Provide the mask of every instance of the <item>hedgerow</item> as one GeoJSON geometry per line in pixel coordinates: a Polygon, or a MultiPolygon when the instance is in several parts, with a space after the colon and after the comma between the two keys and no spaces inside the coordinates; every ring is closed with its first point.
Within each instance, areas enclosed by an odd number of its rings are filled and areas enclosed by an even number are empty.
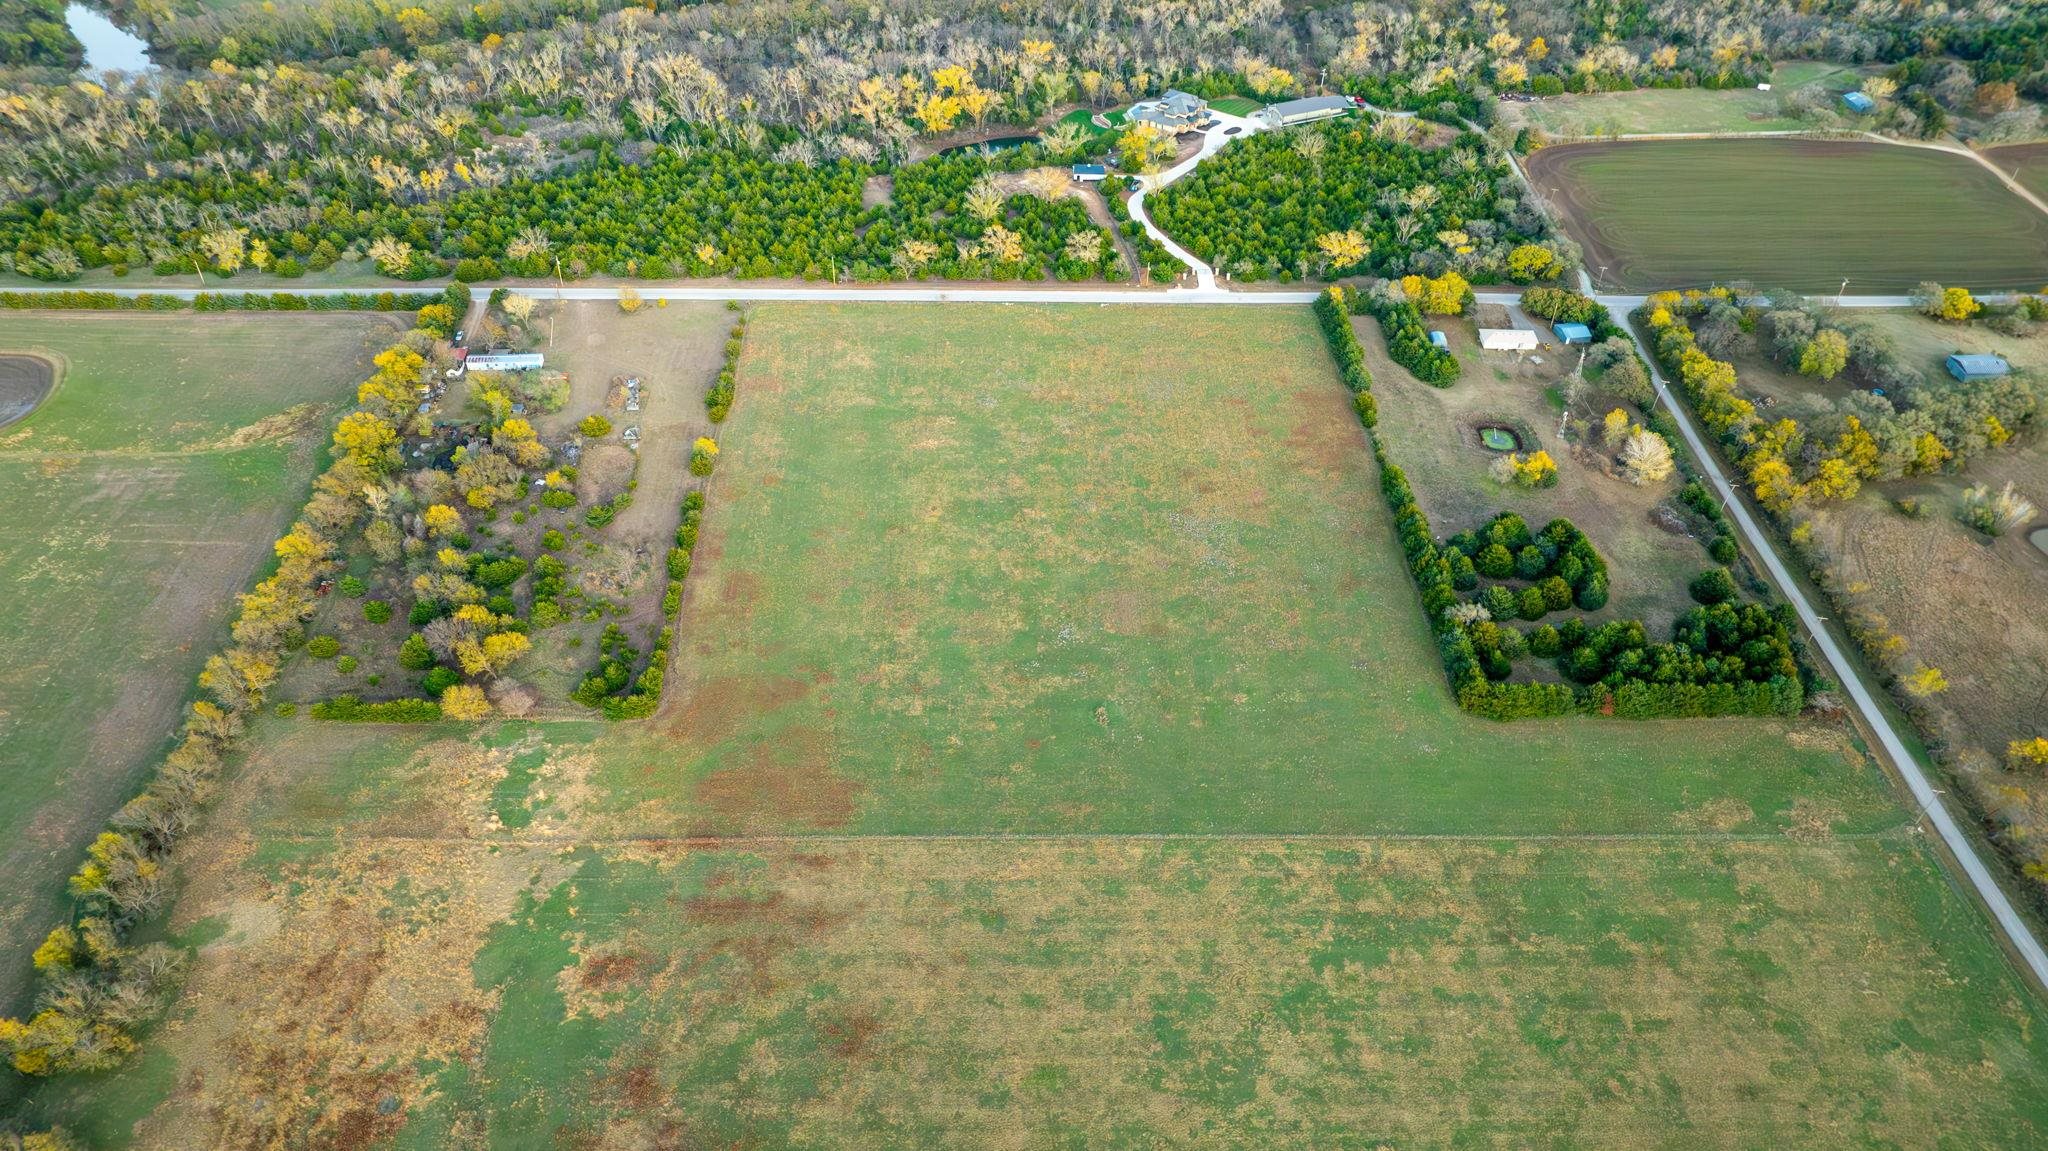
{"type": "MultiPolygon", "coordinates": [[[[1436,638],[1447,679],[1462,709],[1501,721],[1579,713],[1631,718],[1796,714],[1804,705],[1804,681],[1789,608],[1723,602],[1691,609],[1675,623],[1671,641],[1651,643],[1640,621],[1621,620],[1590,627],[1579,617],[1526,635],[1462,593],[1479,589],[1481,562],[1492,572],[1529,583],[1514,599],[1543,605],[1529,619],[1574,602],[1583,610],[1595,610],[1607,600],[1607,567],[1581,531],[1561,519],[1532,534],[1518,516],[1499,516],[1485,527],[1439,543],[1402,469],[1390,459],[1371,422],[1365,424],[1381,474],[1380,490],[1394,518],[1398,542],[1436,638]],[[1566,683],[1509,682],[1516,660],[1529,656],[1554,659],[1566,683]]],[[[1371,382],[1346,315],[1346,291],[1332,287],[1315,304],[1318,320],[1345,384],[1361,395],[1371,382]]]]}
{"type": "Polygon", "coordinates": [[[398,723],[430,723],[442,719],[441,706],[433,700],[417,698],[400,698],[386,701],[366,702],[355,696],[346,694],[315,703],[308,710],[313,719],[330,721],[398,723]]]}
{"type": "Polygon", "coordinates": [[[1429,341],[1427,326],[1414,302],[1381,285],[1371,290],[1347,293],[1352,310],[1372,315],[1380,323],[1390,357],[1418,379],[1437,387],[1447,387],[1458,378],[1461,368],[1455,356],[1429,341]]]}

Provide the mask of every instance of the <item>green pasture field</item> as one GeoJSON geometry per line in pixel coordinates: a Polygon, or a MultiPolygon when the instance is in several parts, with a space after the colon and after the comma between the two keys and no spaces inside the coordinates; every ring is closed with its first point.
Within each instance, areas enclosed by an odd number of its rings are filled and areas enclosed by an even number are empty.
{"type": "Polygon", "coordinates": [[[9,902],[0,919],[10,945],[0,969],[0,1003],[10,1004],[27,977],[27,953],[57,912],[63,877],[79,862],[84,845],[172,735],[195,674],[220,637],[237,593],[269,559],[269,545],[299,505],[330,422],[392,321],[360,315],[270,317],[0,313],[0,351],[39,351],[60,361],[63,374],[43,407],[0,433],[0,580],[12,607],[0,617],[0,873],[9,876],[9,902]]]}
{"type": "Polygon", "coordinates": [[[2009,191],[1990,173],[1965,158],[1928,149],[1869,143],[1761,139],[1660,141],[1570,145],[1541,149],[1526,160],[1529,177],[1555,206],[1567,231],[1585,247],[1586,263],[1604,285],[1636,291],[1744,280],[1763,286],[1834,292],[1846,276],[1851,293],[1899,294],[1928,279],[1982,289],[2037,288],[2048,259],[2048,216],[2009,191]]]}
{"type": "Polygon", "coordinates": [[[2048,1023],[1849,734],[1828,724],[1574,721],[1499,726],[1452,709],[1355,419],[1307,310],[772,304],[754,312],[661,715],[641,725],[545,722],[387,729],[266,716],[206,829],[182,856],[183,894],[167,934],[199,949],[186,994],[132,1069],[39,1092],[30,1118],[65,1121],[95,1147],[876,1147],[1844,1146],[2017,1143],[2048,1135],[2048,1023]]]}
{"type": "Polygon", "coordinates": [[[1798,131],[1816,126],[1789,114],[1787,101],[1802,88],[1817,88],[1833,96],[1859,86],[1862,77],[1849,66],[1812,63],[1781,63],[1774,71],[1770,93],[1752,89],[1653,89],[1545,97],[1534,103],[1502,103],[1502,119],[1515,126],[1537,128],[1556,137],[1610,136],[1624,134],[1798,131]]]}

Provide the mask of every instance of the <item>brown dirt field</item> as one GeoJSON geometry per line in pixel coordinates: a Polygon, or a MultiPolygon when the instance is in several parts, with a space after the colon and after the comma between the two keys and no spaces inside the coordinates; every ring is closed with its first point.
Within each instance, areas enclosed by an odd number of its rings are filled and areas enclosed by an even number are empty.
{"type": "Polygon", "coordinates": [[[0,354],[0,428],[4,428],[33,412],[54,389],[58,376],[57,363],[39,354],[0,354]]]}
{"type": "Polygon", "coordinates": [[[642,382],[640,412],[612,412],[616,439],[628,426],[640,429],[639,467],[633,503],[604,532],[612,542],[645,554],[657,576],[629,599],[625,629],[637,639],[659,629],[665,578],[658,571],[678,525],[683,494],[703,483],[687,471],[691,445],[698,436],[718,434],[705,412],[703,399],[723,362],[723,345],[735,318],[720,305],[683,303],[626,315],[610,304],[584,302],[565,315],[567,330],[574,332],[566,361],[577,374],[607,381],[613,376],[638,377],[642,382]]]}
{"type": "Polygon", "coordinates": [[[1952,686],[1937,701],[1974,746],[1996,759],[2009,741],[2048,734],[2048,619],[2040,609],[2048,600],[2048,557],[2028,542],[2029,531],[2044,524],[2041,518],[1991,541],[1957,520],[1961,490],[1979,482],[1996,491],[2009,481],[2038,505],[2048,506],[2048,445],[2037,441],[2013,450],[1990,453],[1971,462],[1966,474],[1884,484],[1817,518],[1816,537],[1830,555],[1838,584],[1858,606],[1881,615],[1908,643],[1908,658],[1944,669],[1952,686]],[[1928,507],[1924,518],[1912,519],[1893,509],[1892,500],[1911,496],[1928,507]]]}
{"type": "MultiPolygon", "coordinates": [[[[1377,322],[1361,317],[1352,322],[1364,348],[1391,454],[1409,474],[1419,501],[1440,538],[1480,525],[1502,511],[1517,511],[1535,529],[1561,515],[1583,529],[1610,566],[1611,599],[1600,612],[1584,613],[1592,622],[1639,617],[1655,638],[1668,637],[1670,624],[1691,605],[1685,583],[1711,562],[1698,540],[1660,528],[1651,517],[1675,495],[1679,480],[1641,489],[1601,469],[1606,454],[1558,440],[1559,410],[1549,393],[1576,365],[1576,354],[1552,347],[1526,354],[1481,351],[1473,322],[1455,317],[1432,317],[1430,326],[1443,330],[1466,371],[1448,390],[1421,383],[1388,358],[1377,322]],[[1497,421],[1524,430],[1524,453],[1541,447],[1556,459],[1560,480],[1554,488],[1532,491],[1500,486],[1487,472],[1498,455],[1478,444],[1475,425],[1497,421]]],[[[1572,414],[1595,428],[1609,406],[1590,388],[1572,414]]]]}
{"type": "Polygon", "coordinates": [[[415,757],[413,813],[440,811],[444,816],[429,826],[394,820],[383,840],[369,828],[268,870],[253,860],[252,816],[296,782],[297,758],[285,753],[261,759],[197,840],[179,853],[187,885],[175,915],[181,929],[207,918],[226,925],[221,938],[200,948],[183,994],[207,1003],[207,1011],[168,1024],[160,1040],[178,1048],[195,1069],[138,1130],[140,1145],[250,1151],[286,1146],[350,1149],[377,1146],[396,1132],[432,1089],[420,1064],[479,1058],[497,993],[474,985],[470,965],[490,932],[513,913],[523,892],[548,890],[575,869],[546,847],[485,845],[467,838],[487,829],[493,757],[460,744],[434,744],[415,757]]]}
{"type": "Polygon", "coordinates": [[[1991,148],[1980,153],[1996,167],[2012,176],[2015,180],[2038,196],[2048,198],[2048,141],[1991,148]]]}

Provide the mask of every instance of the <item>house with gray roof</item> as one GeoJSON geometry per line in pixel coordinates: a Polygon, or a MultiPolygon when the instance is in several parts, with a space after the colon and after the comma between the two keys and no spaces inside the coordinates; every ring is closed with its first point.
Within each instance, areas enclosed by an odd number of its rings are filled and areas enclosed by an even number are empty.
{"type": "Polygon", "coordinates": [[[1347,115],[1354,110],[1355,105],[1347,96],[1325,95],[1302,98],[1269,105],[1254,113],[1251,118],[1269,129],[1279,128],[1347,115]]]}
{"type": "Polygon", "coordinates": [[[2003,357],[1993,354],[1974,354],[1959,352],[1947,357],[1946,366],[1951,375],[1958,381],[1965,382],[2002,377],[2011,373],[2010,364],[2003,357]]]}
{"type": "Polygon", "coordinates": [[[1177,135],[1193,130],[1208,118],[1208,105],[1201,98],[1185,92],[1170,89],[1161,97],[1154,100],[1141,101],[1133,105],[1127,114],[1130,122],[1151,124],[1169,135],[1177,135]]]}

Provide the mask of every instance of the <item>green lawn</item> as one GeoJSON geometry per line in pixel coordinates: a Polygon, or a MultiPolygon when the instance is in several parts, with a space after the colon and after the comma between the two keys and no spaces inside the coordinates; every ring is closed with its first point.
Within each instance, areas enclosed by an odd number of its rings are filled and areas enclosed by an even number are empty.
{"type": "Polygon", "coordinates": [[[1071,124],[1092,135],[1099,135],[1108,130],[1097,126],[1093,123],[1094,111],[1086,108],[1078,108],[1061,117],[1056,123],[1061,124],[1071,124]]]}
{"type": "Polygon", "coordinates": [[[1261,101],[1242,96],[1227,96],[1210,101],[1210,106],[1216,110],[1228,114],[1239,116],[1247,116],[1265,106],[1261,101]]]}
{"type": "Polygon", "coordinates": [[[1876,144],[1773,139],[1610,143],[1545,148],[1527,159],[1529,176],[1557,207],[1567,230],[1586,247],[1586,262],[1603,284],[1634,291],[1745,279],[1763,286],[1834,292],[1847,276],[1851,293],[1903,293],[1927,279],[1982,289],[2037,288],[2048,263],[2048,217],[1968,159],[1932,150],[1876,144]]]}
{"type": "Polygon", "coordinates": [[[662,714],[645,724],[548,723],[390,730],[267,717],[185,868],[174,937],[202,948],[176,1019],[133,1070],[37,1095],[30,1116],[74,1125],[94,1147],[868,1147],[1889,1146],[2024,1144],[2048,1135],[2048,1022],[1851,739],[1834,726],[1745,722],[1485,724],[1451,709],[1359,429],[1306,310],[769,305],[754,312],[662,714]]]}
{"type": "Polygon", "coordinates": [[[239,591],[269,558],[269,546],[299,504],[334,410],[366,370],[372,331],[391,332],[391,321],[364,316],[64,315],[0,313],[0,350],[44,350],[65,366],[56,391],[42,408],[0,435],[0,584],[10,589],[11,610],[0,616],[0,870],[10,877],[10,900],[0,919],[11,945],[0,968],[0,1003],[11,1003],[27,974],[26,952],[57,911],[62,881],[101,822],[123,800],[171,734],[198,667],[215,646],[239,591]]]}
{"type": "Polygon", "coordinates": [[[1832,95],[1855,88],[1862,80],[1855,70],[1846,66],[1805,62],[1779,65],[1773,75],[1770,93],[1751,88],[1725,89],[1654,89],[1546,97],[1532,104],[1512,103],[1501,105],[1505,122],[1537,128],[1555,137],[1581,137],[1622,134],[1796,131],[1817,127],[1814,123],[1791,116],[1788,101],[1801,89],[1811,88],[1832,95]]]}

